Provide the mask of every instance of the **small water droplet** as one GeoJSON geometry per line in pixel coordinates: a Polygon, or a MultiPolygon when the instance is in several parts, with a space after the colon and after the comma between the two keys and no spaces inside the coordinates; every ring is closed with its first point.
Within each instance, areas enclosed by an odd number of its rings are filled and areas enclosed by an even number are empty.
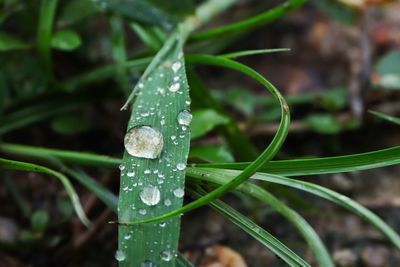
{"type": "Polygon", "coordinates": [[[174,190],[173,193],[176,197],[181,198],[184,196],[184,190],[182,188],[178,188],[174,190]]]}
{"type": "Polygon", "coordinates": [[[146,260],[147,261],[142,262],[140,266],[141,267],[156,267],[158,266],[154,263],[150,261],[146,260]]]}
{"type": "Polygon", "coordinates": [[[172,251],[167,250],[165,250],[160,253],[160,257],[163,261],[167,261],[167,262],[172,260],[173,256],[174,255],[170,252],[172,251]]]}
{"type": "Polygon", "coordinates": [[[124,238],[125,240],[129,240],[131,237],[131,235],[129,234],[127,235],[125,235],[124,238]]]}
{"type": "Polygon", "coordinates": [[[165,199],[164,203],[166,207],[167,206],[170,206],[172,203],[170,199],[165,199]]]}
{"type": "Polygon", "coordinates": [[[176,138],[175,134],[174,136],[173,134],[171,137],[171,140],[175,140],[176,138]]]}
{"type": "Polygon", "coordinates": [[[177,120],[180,125],[184,125],[187,126],[191,123],[192,119],[192,115],[188,110],[184,110],[180,112],[177,117],[177,120]]]}
{"type": "Polygon", "coordinates": [[[175,83],[173,84],[169,87],[169,91],[172,92],[176,92],[180,89],[180,85],[179,83],[175,83]]]}
{"type": "Polygon", "coordinates": [[[190,105],[191,104],[191,100],[190,99],[185,101],[186,105],[190,105]]]}
{"type": "Polygon", "coordinates": [[[162,222],[158,224],[160,225],[159,226],[163,228],[164,227],[166,226],[166,222],[162,222]]]}
{"type": "Polygon", "coordinates": [[[184,163],[178,163],[176,167],[177,167],[178,170],[182,171],[186,168],[186,164],[184,163]]]}
{"type": "Polygon", "coordinates": [[[150,169],[146,169],[145,171],[144,169],[144,174],[150,174],[151,172],[151,170],[150,169]]]}
{"type": "Polygon", "coordinates": [[[125,166],[121,164],[120,166],[119,164],[119,168],[122,172],[125,168],[125,166]]]}
{"type": "Polygon", "coordinates": [[[172,64],[172,69],[175,73],[180,69],[181,65],[182,64],[178,61],[172,64]]]}
{"type": "Polygon", "coordinates": [[[135,172],[133,171],[129,171],[131,172],[127,172],[127,176],[130,177],[134,177],[135,176],[135,172]]]}
{"type": "Polygon", "coordinates": [[[124,140],[125,148],[130,155],[141,158],[155,159],[161,154],[163,147],[163,138],[162,134],[158,130],[153,128],[149,126],[135,126],[130,129],[125,136],[124,140]]]}
{"type": "Polygon", "coordinates": [[[115,259],[120,262],[124,261],[126,257],[125,253],[121,250],[117,250],[115,253],[115,259]]]}
{"type": "Polygon", "coordinates": [[[139,211],[139,214],[144,215],[148,212],[144,209],[139,209],[138,213],[139,211]]]}
{"type": "Polygon", "coordinates": [[[140,194],[140,197],[143,202],[144,203],[149,206],[153,206],[158,204],[160,201],[160,192],[158,188],[154,186],[150,185],[145,187],[144,187],[140,194]]]}

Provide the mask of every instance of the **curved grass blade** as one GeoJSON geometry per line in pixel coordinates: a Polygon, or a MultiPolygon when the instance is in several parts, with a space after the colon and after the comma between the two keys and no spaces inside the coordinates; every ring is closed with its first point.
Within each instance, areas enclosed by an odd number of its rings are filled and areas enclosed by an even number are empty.
{"type": "Polygon", "coordinates": [[[123,220],[118,223],[125,225],[133,225],[158,221],[167,219],[174,216],[194,209],[202,206],[240,185],[256,172],[260,167],[273,158],[283,144],[288,132],[290,121],[289,107],[287,105],[283,97],[275,87],[261,75],[249,67],[237,62],[231,60],[213,56],[201,55],[194,55],[187,58],[193,63],[205,64],[224,67],[239,71],[251,77],[256,80],[269,90],[272,95],[278,100],[281,106],[281,122],[278,130],[275,136],[271,142],[261,155],[238,175],[228,183],[218,188],[204,196],[188,204],[181,208],[172,211],[163,215],[140,221],[131,221],[123,220]]]}
{"type": "MultiPolygon", "coordinates": [[[[296,227],[307,243],[315,255],[320,265],[326,267],[333,267],[334,264],[325,246],[311,225],[299,214],[266,190],[255,184],[249,182],[245,182],[235,189],[247,195],[252,196],[269,205],[288,220],[292,224],[296,227]]],[[[222,172],[218,175],[214,175],[210,172],[204,169],[188,168],[186,173],[190,178],[222,185],[228,183],[233,177],[223,174],[222,172]]]]}
{"type": "MultiPolygon", "coordinates": [[[[219,200],[214,200],[208,203],[208,205],[227,218],[266,247],[270,249],[274,253],[284,261],[291,266],[311,266],[285,245],[268,232],[249,219],[248,218],[225,203],[219,200]]],[[[203,196],[207,193],[202,190],[198,189],[196,190],[189,190],[189,193],[197,197],[203,196]]]]}
{"type": "Polygon", "coordinates": [[[399,125],[400,125],[400,118],[388,115],[384,113],[370,110],[368,112],[380,118],[393,123],[399,125]]]}
{"type": "Polygon", "coordinates": [[[248,31],[257,27],[274,21],[286,15],[293,10],[296,9],[306,2],[305,0],[288,0],[288,1],[274,8],[263,13],[247,19],[238,22],[215,28],[205,31],[193,34],[190,39],[196,41],[222,36],[221,35],[241,32],[248,31]]]}
{"type": "MultiPolygon", "coordinates": [[[[400,162],[400,146],[364,153],[344,156],[308,159],[270,161],[258,171],[287,176],[296,176],[335,173],[357,171],[366,170],[399,164],[400,162]]],[[[47,155],[58,157],[64,161],[85,166],[91,166],[109,168],[115,168],[121,163],[121,159],[107,156],[90,153],[43,148],[9,143],[0,143],[0,152],[22,156],[30,156],[34,158],[47,155]]],[[[205,167],[228,169],[244,169],[249,163],[206,163],[204,164],[196,164],[194,168],[190,167],[187,169],[197,169],[205,167]]]]}
{"type": "Polygon", "coordinates": [[[78,217],[85,226],[90,226],[90,222],[86,216],[80,203],[79,198],[73,187],[66,176],[61,173],[45,167],[35,164],[11,160],[0,158],[0,169],[17,170],[21,171],[38,172],[47,174],[58,178],[63,185],[71,200],[72,206],[73,206],[78,217]]]}
{"type": "MultiPolygon", "coordinates": [[[[393,165],[400,163],[400,146],[358,154],[333,157],[320,158],[271,161],[263,165],[263,167],[258,171],[287,176],[298,176],[322,174],[345,172],[358,171],[393,165]]],[[[224,163],[220,164],[216,163],[208,164],[195,164],[196,167],[216,168],[241,170],[247,167],[251,163],[224,163]]]]}
{"type": "MultiPolygon", "coordinates": [[[[367,221],[374,226],[388,238],[389,238],[396,247],[400,248],[400,236],[389,226],[385,222],[372,212],[348,197],[327,188],[311,183],[288,178],[281,176],[262,173],[257,173],[250,178],[287,186],[311,193],[325,199],[329,200],[351,211],[367,221]]],[[[221,175],[230,176],[232,180],[240,171],[232,170],[208,169],[204,173],[216,175],[221,175]]]]}
{"type": "Polygon", "coordinates": [[[272,49],[267,49],[251,50],[247,50],[243,51],[235,52],[219,55],[221,57],[230,59],[234,59],[240,57],[256,55],[262,54],[273,53],[282,52],[286,52],[290,51],[290,48],[276,48],[272,49]]]}

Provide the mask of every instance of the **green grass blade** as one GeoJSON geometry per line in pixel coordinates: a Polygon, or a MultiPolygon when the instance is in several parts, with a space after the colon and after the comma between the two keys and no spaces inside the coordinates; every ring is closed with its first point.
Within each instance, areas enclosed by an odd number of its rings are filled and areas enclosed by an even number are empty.
{"type": "Polygon", "coordinates": [[[58,1],[59,0],[41,0],[40,5],[40,10],[38,26],[37,31],[37,37],[36,44],[40,60],[42,64],[50,79],[54,78],[52,70],[51,53],[51,45],[52,37],[51,37],[53,22],[58,1]]]}
{"type": "MultiPolygon", "coordinates": [[[[358,171],[371,169],[388,166],[395,165],[400,163],[400,147],[393,147],[386,149],[351,155],[332,157],[309,159],[270,161],[258,171],[287,176],[298,176],[358,171]]],[[[115,168],[121,161],[120,159],[91,153],[78,152],[36,147],[9,143],[2,143],[0,146],[0,151],[13,155],[28,156],[35,158],[47,155],[58,157],[64,161],[85,166],[92,166],[108,168],[115,168]]],[[[196,168],[200,167],[204,167],[228,169],[244,169],[249,163],[207,163],[205,164],[195,164],[196,168]]]]}
{"type": "Polygon", "coordinates": [[[92,166],[102,168],[107,168],[112,169],[117,168],[120,163],[122,159],[85,152],[62,150],[21,145],[17,144],[5,143],[0,143],[0,151],[4,154],[9,154],[21,157],[30,157],[36,159],[45,159],[50,156],[51,157],[55,157],[62,161],[66,163],[72,163],[85,166],[92,166]]]}
{"type": "Polygon", "coordinates": [[[64,165],[61,165],[61,166],[69,176],[73,178],[79,182],[92,192],[108,207],[114,211],[116,211],[117,210],[118,198],[112,193],[98,182],[86,174],[83,170],[79,169],[75,169],[68,167],[64,165]]]}
{"type": "Polygon", "coordinates": [[[130,28],[131,27],[133,31],[135,31],[138,36],[146,46],[154,51],[158,51],[162,46],[162,42],[153,32],[149,26],[144,26],[138,23],[135,23],[135,22],[130,24],[130,28]]]}
{"type": "MultiPolygon", "coordinates": [[[[351,211],[367,221],[379,230],[399,248],[400,248],[400,236],[389,226],[385,222],[372,212],[348,197],[327,188],[311,183],[288,178],[281,176],[263,173],[257,173],[251,177],[253,179],[265,181],[295,188],[318,196],[333,202],[351,211]]],[[[214,175],[226,175],[232,178],[236,176],[240,171],[230,170],[207,169],[208,174],[212,173],[214,175]]]]}
{"type": "MultiPolygon", "coordinates": [[[[186,79],[182,46],[184,41],[175,32],[149,66],[138,83],[136,92],[137,96],[133,105],[131,118],[128,125],[128,131],[135,127],[147,126],[160,133],[163,144],[158,147],[162,150],[161,154],[145,158],[139,147],[136,156],[125,152],[122,163],[118,215],[120,221],[135,221],[153,217],[178,208],[182,206],[183,195],[178,195],[177,190],[183,193],[186,162],[190,144],[190,137],[188,126],[181,124],[178,120],[178,115],[185,110],[189,110],[189,89],[186,79]],[[150,201],[146,201],[145,188],[153,188],[150,194],[150,201]]],[[[149,261],[158,266],[175,266],[180,226],[180,218],[176,217],[165,221],[161,226],[157,223],[119,228],[119,250],[125,255],[125,259],[118,264],[121,266],[139,266],[147,261],[149,261]]],[[[140,132],[134,137],[142,141],[143,136],[140,132]]],[[[157,138],[155,133],[151,132],[153,138],[157,138]]],[[[134,98],[132,94],[128,101],[134,98]]]]}
{"type": "Polygon", "coordinates": [[[368,112],[374,115],[379,118],[386,120],[395,124],[400,125],[400,118],[388,115],[384,113],[370,110],[368,112]]]}
{"type": "MultiPolygon", "coordinates": [[[[318,235],[312,227],[304,218],[273,195],[261,187],[249,182],[246,182],[239,186],[237,190],[247,195],[252,196],[269,205],[275,210],[283,216],[298,229],[315,255],[320,265],[326,267],[333,267],[334,264],[327,250],[318,235]]],[[[227,183],[232,180],[232,176],[226,174],[221,171],[217,176],[205,169],[189,168],[187,170],[187,175],[192,178],[213,183],[222,185],[227,183]]]]}
{"type": "MultiPolygon", "coordinates": [[[[262,228],[242,214],[225,203],[219,200],[214,200],[208,203],[209,207],[210,206],[243,230],[269,249],[284,261],[291,266],[311,266],[285,245],[268,232],[262,228]]],[[[205,196],[205,191],[197,189],[196,191],[192,190],[188,191],[192,194],[197,197],[205,196]]]]}
{"type": "MultiPolygon", "coordinates": [[[[108,65],[100,67],[82,74],[70,78],[66,80],[61,84],[62,88],[66,91],[70,91],[71,92],[90,83],[109,78],[113,77],[117,71],[117,67],[116,63],[111,65],[108,65]]],[[[151,61],[152,59],[150,56],[145,58],[133,59],[125,62],[123,66],[125,69],[129,69],[131,71],[140,71],[145,69],[151,61]]]]}
{"type": "Polygon", "coordinates": [[[90,222],[86,216],[80,203],[79,198],[73,187],[66,176],[61,173],[45,167],[35,164],[11,160],[0,158],[0,169],[15,170],[21,171],[38,172],[47,174],[58,178],[63,185],[71,200],[72,206],[73,206],[78,217],[84,225],[89,226],[90,222]]]}
{"type": "MultiPolygon", "coordinates": [[[[322,174],[345,172],[358,171],[393,165],[400,163],[400,146],[369,152],[357,154],[333,157],[306,159],[283,160],[275,161],[271,161],[266,164],[258,171],[287,176],[298,176],[322,174]]],[[[217,168],[226,169],[232,169],[241,170],[247,167],[251,163],[235,163],[211,164],[196,164],[197,167],[217,168]]]]}
{"type": "Polygon", "coordinates": [[[288,0],[288,1],[274,8],[256,16],[234,23],[204,31],[202,32],[196,33],[191,36],[191,40],[197,41],[221,36],[221,35],[241,32],[248,31],[257,27],[274,21],[286,15],[293,10],[297,8],[306,2],[305,0],[288,0]]]}
{"type": "Polygon", "coordinates": [[[116,78],[124,93],[128,95],[128,79],[125,67],[123,66],[126,64],[127,58],[125,44],[125,36],[122,17],[117,15],[112,15],[110,18],[111,33],[112,49],[112,54],[113,58],[116,63],[116,78]]]}
{"type": "Polygon", "coordinates": [[[283,144],[288,132],[290,121],[289,109],[283,97],[275,87],[261,75],[249,67],[237,62],[231,60],[213,56],[201,55],[195,55],[187,58],[192,62],[195,63],[219,66],[239,71],[249,76],[257,81],[270,91],[271,94],[277,99],[281,106],[281,112],[282,116],[280,125],[275,136],[271,142],[261,155],[231,181],[218,188],[204,196],[180,208],[166,214],[141,221],[120,221],[121,224],[130,225],[153,222],[166,219],[202,206],[215,199],[227,192],[235,188],[244,182],[267,162],[273,158],[283,144]]]}
{"type": "Polygon", "coordinates": [[[31,124],[53,116],[59,114],[67,112],[75,109],[82,105],[82,101],[77,101],[73,102],[60,100],[61,101],[54,101],[26,107],[19,110],[13,113],[4,115],[0,123],[0,134],[4,134],[17,129],[31,124]]]}
{"type": "Polygon", "coordinates": [[[273,53],[282,52],[286,52],[290,51],[290,48],[276,48],[272,49],[267,49],[251,50],[247,50],[243,51],[235,52],[219,55],[221,57],[230,59],[234,59],[240,57],[256,55],[262,54],[273,53]]]}

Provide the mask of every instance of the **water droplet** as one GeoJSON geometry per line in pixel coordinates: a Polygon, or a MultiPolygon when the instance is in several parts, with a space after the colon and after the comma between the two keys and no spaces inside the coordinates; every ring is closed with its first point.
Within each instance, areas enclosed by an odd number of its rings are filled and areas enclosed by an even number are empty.
{"type": "Polygon", "coordinates": [[[186,105],[190,105],[191,104],[191,100],[190,99],[185,101],[186,105]]]}
{"type": "Polygon", "coordinates": [[[170,206],[172,204],[170,199],[165,199],[164,203],[166,207],[167,206],[170,206]]]}
{"type": "Polygon", "coordinates": [[[129,240],[131,237],[131,235],[127,234],[129,235],[125,235],[124,238],[125,240],[129,240]]]}
{"type": "Polygon", "coordinates": [[[145,171],[144,169],[144,174],[150,174],[151,172],[151,170],[147,169],[145,171]]]}
{"type": "Polygon", "coordinates": [[[146,260],[147,261],[142,262],[140,266],[141,267],[157,267],[156,264],[150,261],[146,260]]]}
{"type": "Polygon", "coordinates": [[[138,213],[139,211],[139,214],[144,215],[148,212],[144,209],[139,209],[138,213]]]}
{"type": "Polygon", "coordinates": [[[173,193],[176,197],[181,198],[184,196],[184,190],[182,188],[178,188],[174,190],[173,193]]]}
{"type": "Polygon", "coordinates": [[[149,206],[153,206],[158,204],[160,201],[160,192],[158,188],[154,186],[150,185],[145,187],[144,187],[140,194],[140,197],[143,202],[144,203],[149,206]]]}
{"type": "Polygon", "coordinates": [[[178,170],[182,171],[186,168],[186,164],[184,163],[178,163],[176,167],[177,167],[178,170]]]}
{"type": "Polygon", "coordinates": [[[166,222],[162,222],[158,224],[160,225],[159,226],[163,228],[164,227],[166,226],[166,222]]]}
{"type": "Polygon", "coordinates": [[[187,110],[182,110],[178,115],[177,119],[179,124],[182,125],[188,126],[191,123],[192,119],[192,114],[187,110]]]}
{"type": "Polygon", "coordinates": [[[165,250],[160,253],[160,258],[164,261],[171,261],[173,257],[173,253],[172,255],[171,251],[167,250],[165,250]]]}
{"type": "Polygon", "coordinates": [[[127,176],[130,177],[134,177],[135,176],[135,172],[133,171],[129,171],[131,172],[127,172],[127,176]]]}
{"type": "Polygon", "coordinates": [[[174,136],[173,134],[171,137],[171,140],[175,140],[176,138],[175,134],[174,136]]]}
{"type": "Polygon", "coordinates": [[[125,148],[130,155],[141,158],[155,159],[161,154],[163,147],[163,136],[158,130],[148,126],[135,126],[130,129],[125,136],[124,140],[125,148]]]}
{"type": "Polygon", "coordinates": [[[125,166],[121,164],[120,166],[119,164],[119,168],[122,172],[125,168],[125,166]]]}
{"type": "Polygon", "coordinates": [[[180,89],[180,85],[179,83],[175,83],[173,84],[169,87],[169,91],[172,92],[176,92],[180,89]]]}
{"type": "Polygon", "coordinates": [[[115,259],[120,262],[125,260],[126,256],[125,253],[121,250],[117,250],[115,253],[115,259]]]}
{"type": "Polygon", "coordinates": [[[172,64],[172,69],[175,73],[180,69],[181,65],[181,64],[179,61],[172,64]]]}

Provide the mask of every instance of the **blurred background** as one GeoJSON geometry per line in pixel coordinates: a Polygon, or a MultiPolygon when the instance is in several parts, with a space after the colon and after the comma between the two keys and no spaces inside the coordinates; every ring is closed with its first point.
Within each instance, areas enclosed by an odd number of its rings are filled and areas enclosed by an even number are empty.
{"type": "MultiPolygon", "coordinates": [[[[255,29],[202,42],[188,41],[187,53],[204,53],[221,54],[244,50],[272,48],[290,48],[290,51],[242,57],[239,61],[254,68],[268,79],[285,95],[290,107],[293,120],[287,141],[277,158],[284,159],[331,156],[365,152],[398,145],[400,140],[399,122],[400,108],[400,1],[361,1],[312,0],[283,18],[255,29]]],[[[126,21],[119,23],[113,12],[136,18],[139,24],[150,23],[169,29],[171,20],[184,16],[186,10],[171,10],[171,18],[157,17],[152,18],[128,15],[116,4],[109,11],[107,1],[59,0],[53,26],[57,34],[52,41],[52,64],[48,67],[34,47],[39,18],[39,1],[2,0],[0,6],[0,142],[91,152],[118,157],[122,156],[124,135],[129,113],[120,111],[129,89],[140,78],[141,70],[133,68],[122,78],[111,70],[91,71],[120,61],[121,57],[114,47],[123,42],[127,58],[141,58],[154,55],[159,47],[145,46],[139,30],[126,21]]],[[[114,254],[117,243],[117,228],[106,224],[116,216],[91,193],[74,183],[86,210],[95,226],[88,230],[76,219],[66,194],[58,181],[40,174],[1,171],[0,191],[0,267],[51,266],[116,266],[114,254]]],[[[400,266],[400,253],[372,227],[356,216],[321,199],[296,191],[292,195],[280,194],[313,225],[331,252],[338,266],[400,266]]],[[[197,266],[285,266],[277,257],[209,208],[202,208],[184,216],[180,248],[197,266]]],[[[268,144],[278,127],[280,109],[268,92],[253,81],[233,72],[213,67],[196,66],[195,70],[216,99],[221,103],[260,151],[268,144]]],[[[396,232],[400,232],[400,166],[367,171],[309,177],[305,179],[328,187],[353,198],[376,213],[393,227],[396,232]]],[[[315,262],[312,255],[292,225],[265,205],[245,196],[227,197],[228,200],[310,262],[315,262]]],[[[250,17],[271,8],[284,1],[240,0],[236,5],[217,17],[204,28],[210,28],[250,17]]],[[[192,156],[190,162],[240,160],[228,148],[216,131],[211,131],[192,141],[193,147],[210,146],[218,148],[218,156],[210,156],[204,151],[192,156]]],[[[119,172],[91,168],[86,171],[116,194],[119,187],[119,172]]],[[[156,28],[161,40],[167,32],[156,28]]]]}

